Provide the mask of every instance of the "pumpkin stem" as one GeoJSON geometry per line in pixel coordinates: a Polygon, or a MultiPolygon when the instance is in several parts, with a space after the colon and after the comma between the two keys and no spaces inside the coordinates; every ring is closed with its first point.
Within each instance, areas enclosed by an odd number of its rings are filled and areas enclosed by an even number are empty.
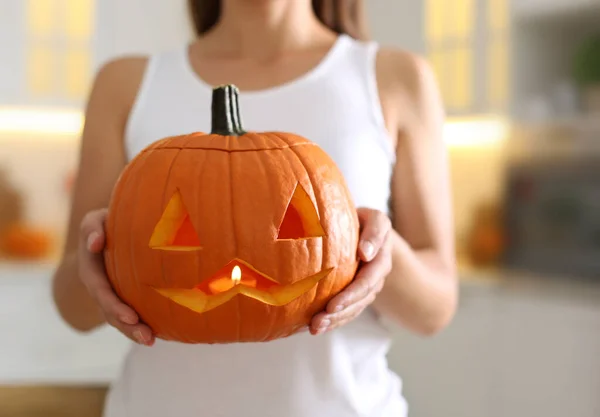
{"type": "Polygon", "coordinates": [[[211,134],[216,134],[226,136],[239,136],[245,134],[241,121],[239,101],[239,91],[237,87],[229,84],[217,87],[213,89],[212,102],[212,127],[211,134]]]}

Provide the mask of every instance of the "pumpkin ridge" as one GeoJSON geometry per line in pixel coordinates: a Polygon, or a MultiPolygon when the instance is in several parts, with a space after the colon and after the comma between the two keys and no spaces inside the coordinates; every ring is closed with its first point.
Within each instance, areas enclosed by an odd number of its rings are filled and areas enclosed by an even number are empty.
{"type": "MultiPolygon", "coordinates": [[[[198,170],[198,175],[194,175],[194,178],[202,178],[206,170],[210,165],[208,161],[211,155],[205,152],[203,160],[201,163],[195,165],[196,169],[194,171],[198,170]]],[[[199,275],[202,268],[202,260],[200,252],[196,252],[194,256],[196,257],[197,262],[196,264],[197,268],[197,272],[199,275]]],[[[205,315],[200,315],[202,316],[198,319],[202,321],[202,326],[198,325],[198,327],[201,327],[206,331],[209,326],[205,315]]],[[[191,203],[195,205],[194,209],[197,210],[198,205],[203,203],[202,201],[198,201],[200,198],[198,194],[196,194],[193,202],[191,203]]],[[[170,307],[173,308],[173,306],[170,307]]]]}
{"type": "Polygon", "coordinates": [[[302,146],[318,146],[313,143],[296,143],[298,144],[287,145],[279,147],[267,147],[247,149],[229,149],[206,147],[197,147],[189,146],[191,147],[173,146],[162,146],[150,149],[145,149],[140,152],[142,154],[151,151],[156,152],[164,149],[167,150],[199,150],[212,151],[232,153],[255,152],[268,151],[276,151],[289,149],[302,146]]]}
{"type": "MultiPolygon", "coordinates": [[[[133,166],[129,166],[128,169],[125,169],[120,176],[117,182],[119,186],[115,186],[111,199],[111,203],[109,207],[109,213],[118,212],[118,208],[120,205],[125,188],[123,184],[128,185],[131,180],[131,172],[134,171],[133,166]]],[[[111,230],[106,230],[106,236],[117,236],[117,224],[119,217],[117,216],[109,216],[105,223],[111,230]]],[[[116,265],[118,256],[110,255],[111,261],[108,269],[113,271],[111,275],[115,278],[117,269],[116,265]]],[[[111,283],[116,293],[122,297],[124,294],[121,287],[119,278],[111,281],[111,283]]],[[[145,154],[143,158],[140,154],[137,161],[143,161],[147,158],[145,154]]],[[[110,241],[110,246],[115,245],[116,244],[110,241]]]]}
{"type": "MultiPolygon", "coordinates": [[[[171,197],[167,195],[168,184],[171,180],[172,171],[175,165],[175,162],[182,152],[181,148],[174,156],[169,167],[165,180],[162,199],[162,207],[164,207],[169,201],[171,197]]],[[[163,283],[167,284],[165,281],[167,276],[164,265],[165,261],[165,253],[160,252],[160,256],[161,274],[163,283]]],[[[173,306],[169,304],[169,315],[172,316],[174,315],[173,306]]],[[[176,337],[180,338],[183,336],[177,333],[176,337]]]]}
{"type": "MultiPolygon", "coordinates": [[[[312,176],[312,171],[308,168],[311,164],[309,163],[312,161],[305,161],[304,158],[299,155],[294,148],[295,147],[290,147],[290,151],[294,154],[302,166],[306,167],[306,171],[311,187],[314,196],[317,203],[315,208],[318,212],[319,219],[320,219],[322,223],[325,219],[322,208],[326,202],[322,201],[314,185],[314,179],[312,176]]],[[[328,252],[325,248],[326,242],[322,239],[321,253],[322,251],[321,262],[321,270],[325,269],[324,268],[326,255],[328,252]]],[[[316,291],[313,291],[313,296],[311,304],[315,302],[318,297],[318,294],[323,291],[323,283],[321,280],[317,285],[316,291]]],[[[330,293],[333,286],[333,281],[330,280],[331,284],[327,292],[330,293]]],[[[328,231],[325,231],[326,236],[328,231]]]]}
{"type": "MultiPolygon", "coordinates": [[[[287,166],[287,170],[292,173],[296,178],[296,186],[299,182],[299,173],[306,174],[306,167],[300,165],[300,167],[296,167],[293,158],[290,158],[286,156],[278,159],[278,162],[287,166]]],[[[285,319],[278,318],[279,322],[275,322],[277,333],[276,332],[277,337],[281,337],[285,333],[289,332],[289,330],[285,330],[285,326],[283,326],[285,319]]],[[[283,261],[288,257],[282,256],[280,251],[277,259],[281,259],[283,263],[278,263],[278,275],[281,275],[281,270],[285,270],[288,265],[289,261],[283,261]]],[[[276,232],[274,238],[277,242],[280,228],[280,221],[285,217],[289,200],[285,206],[280,220],[279,218],[275,223],[276,227],[276,232]]],[[[306,239],[301,243],[302,247],[302,251],[306,254],[311,252],[308,246],[310,244],[306,239]]],[[[312,304],[314,300],[314,294],[317,288],[316,285],[308,291],[313,292],[313,300],[309,303],[312,304]]],[[[268,134],[273,135],[279,140],[284,142],[282,138],[278,137],[276,133],[274,135],[272,132],[268,134]]],[[[296,305],[302,301],[300,300],[294,300],[296,305]]],[[[292,188],[290,196],[293,196],[294,187],[292,188]]],[[[305,298],[310,296],[305,294],[305,298]]],[[[278,247],[282,248],[284,247],[280,246],[278,247]]]]}
{"type": "MultiPolygon", "coordinates": [[[[230,216],[232,224],[234,253],[235,253],[237,257],[239,243],[237,238],[238,234],[238,222],[235,221],[237,217],[235,214],[236,202],[234,199],[235,189],[237,189],[233,182],[235,177],[234,172],[233,156],[230,152],[226,158],[228,165],[229,183],[230,202],[234,215],[230,216]]],[[[241,322],[243,318],[241,311],[241,303],[239,297],[235,297],[236,309],[236,336],[237,340],[240,340],[241,332],[241,322]]]]}
{"type": "MultiPolygon", "coordinates": [[[[265,152],[255,154],[255,158],[259,161],[256,166],[260,171],[261,180],[269,183],[269,188],[275,190],[279,185],[279,181],[277,177],[269,174],[266,167],[270,167],[278,161],[273,161],[273,153],[265,152]]],[[[264,327],[265,332],[261,340],[264,341],[268,340],[269,335],[273,334],[273,331],[277,323],[277,315],[266,313],[266,317],[268,321],[264,327]]],[[[272,306],[265,306],[264,308],[268,311],[272,310],[272,306]]],[[[269,237],[274,240],[276,239],[276,233],[269,237]]],[[[279,251],[277,257],[281,257],[279,251]]],[[[270,224],[275,224],[272,220],[270,224]]],[[[281,250],[280,246],[276,247],[281,250]]],[[[272,202],[270,206],[274,206],[272,202]]],[[[279,271],[275,272],[279,274],[279,271]]]]}
{"type": "Polygon", "coordinates": [[[310,145],[317,146],[314,142],[310,141],[304,137],[290,133],[286,132],[276,131],[272,131],[264,133],[270,135],[277,137],[276,138],[280,141],[284,143],[288,147],[303,145],[310,145]]]}
{"type": "MultiPolygon", "coordinates": [[[[127,170],[124,178],[126,186],[122,188],[122,193],[132,190],[135,194],[134,202],[138,198],[140,187],[137,187],[137,173],[146,169],[146,164],[150,154],[140,155],[136,165],[130,165],[130,169],[127,170]]],[[[129,239],[129,251],[128,249],[129,258],[127,263],[131,266],[135,264],[135,247],[133,234],[127,234],[127,239],[129,239]]],[[[130,268],[127,272],[127,277],[131,279],[126,282],[133,282],[137,289],[138,295],[140,291],[140,282],[137,276],[137,272],[136,268],[130,268]]],[[[122,298],[125,293],[122,286],[123,276],[117,276],[116,279],[111,280],[111,283],[119,289],[117,292],[122,298]]],[[[113,235],[120,238],[120,234],[116,233],[117,227],[117,223],[123,221],[122,217],[118,215],[114,215],[114,221],[113,228],[115,231],[113,235]]],[[[132,223],[137,217],[134,209],[130,214],[130,216],[126,221],[132,223]]],[[[111,213],[119,213],[123,210],[117,210],[118,206],[111,209],[111,213]]],[[[115,271],[118,269],[115,262],[112,263],[115,271]]],[[[129,289],[126,293],[132,293],[129,289]]],[[[137,208],[138,204],[133,206],[137,208]]]]}

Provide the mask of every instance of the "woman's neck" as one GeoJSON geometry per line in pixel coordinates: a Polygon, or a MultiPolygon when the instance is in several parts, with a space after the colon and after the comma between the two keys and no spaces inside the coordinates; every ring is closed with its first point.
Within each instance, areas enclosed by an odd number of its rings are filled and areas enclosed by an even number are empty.
{"type": "Polygon", "coordinates": [[[258,1],[236,0],[223,0],[221,18],[215,27],[206,36],[206,40],[210,40],[212,45],[219,45],[219,53],[241,57],[250,57],[267,60],[291,49],[300,49],[312,46],[317,43],[330,41],[334,34],[320,23],[313,12],[310,0],[266,0],[258,1]]]}

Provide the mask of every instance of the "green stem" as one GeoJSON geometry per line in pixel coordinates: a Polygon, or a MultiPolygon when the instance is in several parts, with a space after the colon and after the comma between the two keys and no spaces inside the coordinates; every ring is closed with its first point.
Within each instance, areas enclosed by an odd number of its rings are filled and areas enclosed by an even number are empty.
{"type": "Polygon", "coordinates": [[[226,136],[239,136],[245,134],[241,121],[239,101],[239,91],[236,86],[230,84],[217,87],[213,89],[212,100],[212,126],[211,133],[226,136]]]}

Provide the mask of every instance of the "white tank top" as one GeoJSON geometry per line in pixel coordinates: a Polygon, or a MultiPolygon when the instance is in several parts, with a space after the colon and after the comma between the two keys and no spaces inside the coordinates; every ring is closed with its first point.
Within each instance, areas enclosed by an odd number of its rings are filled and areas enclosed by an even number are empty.
{"type": "MultiPolygon", "coordinates": [[[[215,345],[190,345],[157,340],[153,347],[134,346],[127,356],[121,376],[112,386],[106,401],[105,417],[402,417],[407,415],[407,406],[401,393],[401,380],[388,367],[386,356],[390,343],[388,332],[372,310],[366,310],[360,317],[343,327],[319,336],[304,333],[267,343],[215,345]]],[[[363,43],[343,35],[317,67],[295,80],[284,85],[254,92],[241,92],[240,102],[244,127],[251,131],[289,131],[306,137],[321,146],[336,162],[344,175],[357,207],[364,206],[388,212],[391,173],[395,159],[391,142],[385,127],[377,89],[375,70],[376,43],[363,43]]],[[[151,56],[126,128],[126,151],[130,159],[152,142],[160,138],[195,131],[210,131],[210,112],[212,87],[199,78],[190,66],[186,47],[151,56]]]]}

